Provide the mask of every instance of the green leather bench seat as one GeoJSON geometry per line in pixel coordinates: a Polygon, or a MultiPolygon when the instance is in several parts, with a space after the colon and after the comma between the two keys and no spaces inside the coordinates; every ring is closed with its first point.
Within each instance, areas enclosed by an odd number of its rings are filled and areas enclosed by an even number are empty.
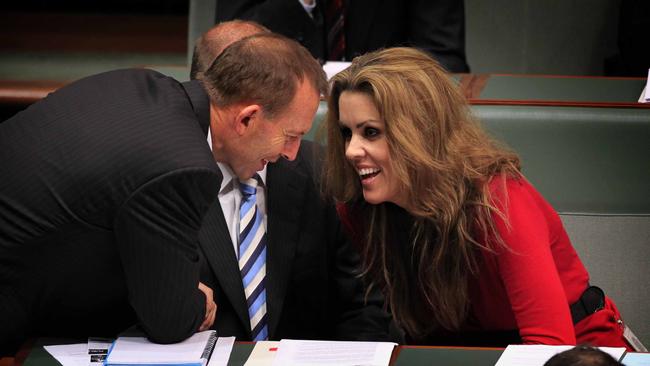
{"type": "Polygon", "coordinates": [[[644,109],[554,107],[510,106],[474,106],[473,110],[488,131],[519,153],[522,160],[524,174],[553,205],[559,212],[588,213],[650,214],[650,110],[644,109]]]}
{"type": "Polygon", "coordinates": [[[650,268],[649,264],[650,252],[650,215],[592,214],[559,214],[573,245],[590,275],[590,283],[601,287],[616,303],[624,320],[647,347],[650,345],[650,315],[647,310],[650,299],[650,268]]]}
{"type": "Polygon", "coordinates": [[[618,78],[584,77],[543,76],[523,75],[490,75],[485,86],[476,100],[486,99],[491,100],[548,101],[606,103],[628,103],[637,101],[645,85],[645,79],[639,78],[618,78]]]}

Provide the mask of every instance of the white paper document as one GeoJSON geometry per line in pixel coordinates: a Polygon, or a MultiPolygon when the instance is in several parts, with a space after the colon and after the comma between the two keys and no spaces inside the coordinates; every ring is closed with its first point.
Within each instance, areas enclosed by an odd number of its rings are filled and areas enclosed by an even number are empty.
{"type": "Polygon", "coordinates": [[[113,339],[91,337],[88,339],[87,348],[89,360],[88,366],[103,366],[104,361],[113,342],[113,339]]]}
{"type": "Polygon", "coordinates": [[[625,366],[650,366],[650,353],[641,353],[631,352],[626,354],[623,360],[622,360],[625,366]]]}
{"type": "Polygon", "coordinates": [[[144,337],[118,337],[106,359],[106,365],[162,365],[166,364],[183,365],[205,365],[210,352],[215,344],[216,339],[215,330],[198,332],[181,342],[172,344],[159,344],[153,343],[144,337]]]}
{"type": "Polygon", "coordinates": [[[646,79],[646,85],[641,94],[638,101],[640,103],[650,103],[650,68],[648,71],[648,79],[646,79]]]}
{"type": "Polygon", "coordinates": [[[217,341],[207,366],[227,366],[230,356],[236,337],[218,337],[217,341]]]}
{"type": "MultiPolygon", "coordinates": [[[[543,366],[546,361],[556,354],[575,347],[576,346],[559,346],[537,345],[509,345],[504,351],[495,366],[543,366]]],[[[626,350],[624,347],[597,347],[601,350],[609,354],[617,360],[620,360],[626,350]]]]}
{"type": "Polygon", "coordinates": [[[314,365],[322,366],[326,365],[345,366],[386,366],[389,364],[392,352],[396,344],[387,342],[360,342],[338,341],[310,341],[283,339],[280,343],[272,366],[310,366],[314,365]]]}
{"type": "Polygon", "coordinates": [[[279,341],[260,341],[255,344],[253,349],[244,366],[272,366],[274,360],[277,353],[277,349],[280,343],[279,341]]]}
{"type": "Polygon", "coordinates": [[[88,343],[82,343],[78,344],[44,346],[44,349],[48,352],[60,363],[64,366],[88,366],[89,362],[88,347],[88,343]]]}
{"type": "Polygon", "coordinates": [[[345,69],[351,65],[351,63],[349,62],[331,61],[327,61],[323,66],[323,70],[324,70],[327,76],[328,81],[329,80],[335,75],[341,71],[345,69]]]}

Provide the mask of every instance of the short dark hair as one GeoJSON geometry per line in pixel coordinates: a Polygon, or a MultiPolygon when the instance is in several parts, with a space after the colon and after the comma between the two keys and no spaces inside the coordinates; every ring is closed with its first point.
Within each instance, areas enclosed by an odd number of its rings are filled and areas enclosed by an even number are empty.
{"type": "Polygon", "coordinates": [[[270,33],[264,33],[247,37],[235,42],[226,48],[215,60],[210,67],[204,74],[202,79],[204,87],[215,105],[222,107],[241,102],[249,102],[260,104],[270,116],[284,109],[293,99],[300,81],[307,80],[321,94],[326,95],[328,86],[325,74],[319,63],[305,48],[295,41],[281,35],[270,33]]]}
{"type": "Polygon", "coordinates": [[[270,33],[269,29],[253,21],[239,20],[230,20],[232,21],[222,22],[212,28],[204,33],[196,40],[191,64],[190,77],[191,80],[200,79],[203,72],[208,69],[217,56],[229,45],[238,40],[248,36],[260,33],[270,33]]]}
{"type": "Polygon", "coordinates": [[[543,366],[620,366],[623,364],[620,363],[607,353],[599,349],[584,345],[580,345],[555,355],[548,360],[543,366]]]}

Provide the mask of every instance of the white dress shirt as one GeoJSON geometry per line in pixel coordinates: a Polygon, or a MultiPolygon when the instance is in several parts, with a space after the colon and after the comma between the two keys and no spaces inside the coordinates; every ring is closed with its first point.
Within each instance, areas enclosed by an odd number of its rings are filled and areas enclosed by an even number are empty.
{"type": "MultiPolygon", "coordinates": [[[[239,225],[239,214],[242,195],[238,185],[239,181],[230,167],[226,163],[216,162],[224,176],[219,190],[218,197],[226,223],[228,227],[236,257],[239,258],[238,247],[239,225]]],[[[260,177],[262,182],[258,185],[256,194],[258,210],[263,214],[263,224],[266,231],[267,225],[266,196],[265,192],[266,180],[266,165],[263,170],[256,172],[260,177]]],[[[212,149],[211,134],[209,129],[207,138],[210,149],[212,149]]]]}

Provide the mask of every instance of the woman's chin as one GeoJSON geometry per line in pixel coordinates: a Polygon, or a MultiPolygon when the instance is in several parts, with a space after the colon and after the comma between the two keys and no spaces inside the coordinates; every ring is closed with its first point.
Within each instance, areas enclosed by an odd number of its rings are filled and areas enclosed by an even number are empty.
{"type": "Polygon", "coordinates": [[[370,194],[366,194],[364,191],[364,198],[367,203],[375,205],[380,204],[384,202],[386,202],[386,200],[381,197],[377,197],[376,195],[370,194]]]}

